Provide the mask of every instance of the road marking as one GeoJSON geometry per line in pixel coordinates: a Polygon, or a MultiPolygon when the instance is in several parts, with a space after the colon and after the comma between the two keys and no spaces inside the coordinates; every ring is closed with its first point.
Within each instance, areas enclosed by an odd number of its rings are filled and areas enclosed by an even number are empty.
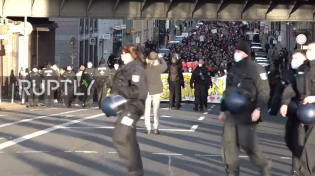
{"type": "Polygon", "coordinates": [[[49,108],[45,109],[32,109],[28,110],[32,112],[33,111],[42,111],[40,110],[44,111],[51,110],[60,109],[58,108],[49,108]]]}
{"type": "Polygon", "coordinates": [[[0,153],[5,153],[2,151],[0,151],[0,153]]]}
{"type": "Polygon", "coordinates": [[[198,120],[200,121],[204,120],[205,116],[201,116],[198,120]]]}
{"type": "Polygon", "coordinates": [[[292,157],[279,157],[282,159],[292,159],[292,157]]]}
{"type": "Polygon", "coordinates": [[[7,136],[3,137],[1,137],[0,140],[11,139],[13,137],[7,136]]]}
{"type": "Polygon", "coordinates": [[[107,152],[110,154],[117,154],[117,152],[107,152]]]}
{"type": "Polygon", "coordinates": [[[95,151],[75,151],[75,153],[98,153],[95,151]]]}
{"type": "Polygon", "coordinates": [[[193,132],[195,132],[195,131],[198,127],[198,125],[193,125],[190,130],[193,132]]]}
{"type": "Polygon", "coordinates": [[[4,116],[5,115],[0,115],[0,116],[4,116]]]}
{"type": "Polygon", "coordinates": [[[211,111],[213,109],[208,109],[208,111],[211,111]]]}
{"type": "Polygon", "coordinates": [[[49,153],[49,151],[18,151],[15,153],[49,153]]]}
{"type": "Polygon", "coordinates": [[[88,109],[81,109],[77,110],[64,112],[58,114],[54,114],[45,116],[39,116],[34,118],[28,119],[24,119],[16,122],[8,123],[0,125],[0,128],[3,128],[4,127],[13,125],[21,123],[35,120],[45,118],[45,117],[56,116],[64,114],[67,114],[81,111],[86,110],[88,109]]]}
{"type": "MultiPolygon", "coordinates": [[[[222,155],[214,154],[195,154],[195,156],[202,157],[222,157],[222,155]]],[[[242,158],[246,158],[249,156],[241,155],[238,157],[242,158]]]]}
{"type": "Polygon", "coordinates": [[[79,123],[86,120],[91,119],[102,116],[104,116],[104,113],[103,113],[95,115],[86,117],[81,119],[75,120],[70,121],[62,124],[58,125],[42,130],[26,135],[15,139],[10,141],[5,142],[1,144],[0,145],[0,150],[11,146],[19,143],[33,138],[39,136],[56,130],[61,128],[62,127],[68,126],[74,124],[79,123]]]}
{"type": "Polygon", "coordinates": [[[207,112],[202,113],[205,114],[205,115],[209,113],[207,112]]]}
{"type": "Polygon", "coordinates": [[[172,155],[176,156],[180,156],[184,154],[172,153],[151,153],[154,155],[166,155],[171,156],[172,155]]]}
{"type": "MultiPolygon", "coordinates": [[[[74,127],[62,126],[58,128],[63,129],[113,129],[116,127],[110,126],[99,126],[83,127],[74,127]]],[[[180,132],[194,132],[195,129],[191,130],[193,129],[159,129],[159,131],[165,131],[180,132]]],[[[137,128],[137,130],[146,130],[146,128],[137,128]]]]}
{"type": "Polygon", "coordinates": [[[170,108],[160,108],[163,110],[170,110],[170,108]]]}
{"type": "Polygon", "coordinates": [[[163,115],[159,117],[163,118],[167,118],[172,116],[163,115]]]}

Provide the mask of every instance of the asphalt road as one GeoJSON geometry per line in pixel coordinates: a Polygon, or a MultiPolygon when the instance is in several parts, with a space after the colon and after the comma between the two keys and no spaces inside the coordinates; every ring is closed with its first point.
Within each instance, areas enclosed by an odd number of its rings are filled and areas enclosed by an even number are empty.
{"type": "MultiPolygon", "coordinates": [[[[0,111],[0,176],[121,176],[126,175],[125,163],[119,159],[111,140],[115,118],[106,118],[98,108],[86,109],[57,107],[52,109],[40,108],[27,109],[14,111],[0,111]]],[[[223,123],[216,119],[220,109],[218,105],[210,104],[205,113],[193,112],[191,103],[183,105],[182,110],[169,110],[166,103],[162,103],[160,113],[160,123],[161,135],[145,135],[144,120],[138,122],[138,135],[146,176],[225,176],[220,152],[222,128],[223,123]]],[[[284,143],[284,127],[285,119],[281,117],[266,117],[265,122],[260,125],[259,132],[259,142],[265,154],[273,160],[273,175],[278,176],[287,174],[290,170],[290,153],[284,143]]],[[[257,167],[250,162],[245,154],[241,152],[241,176],[252,176],[259,175],[257,167]]]]}

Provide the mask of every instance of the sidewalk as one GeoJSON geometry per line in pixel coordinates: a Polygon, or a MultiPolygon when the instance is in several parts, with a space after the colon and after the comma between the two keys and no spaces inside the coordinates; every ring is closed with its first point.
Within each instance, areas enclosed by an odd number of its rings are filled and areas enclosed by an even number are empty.
{"type": "Polygon", "coordinates": [[[13,102],[15,103],[7,102],[1,102],[0,107],[0,111],[6,110],[10,110],[25,109],[26,107],[26,105],[21,105],[21,102],[17,101],[13,102]]]}

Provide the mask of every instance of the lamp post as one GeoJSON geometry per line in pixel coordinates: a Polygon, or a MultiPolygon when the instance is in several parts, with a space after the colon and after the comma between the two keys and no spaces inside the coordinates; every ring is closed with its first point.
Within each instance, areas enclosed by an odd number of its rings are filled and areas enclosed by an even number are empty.
{"type": "Polygon", "coordinates": [[[75,55],[75,48],[76,40],[73,36],[70,41],[71,46],[72,44],[71,51],[72,65],[73,67],[75,55]]]}

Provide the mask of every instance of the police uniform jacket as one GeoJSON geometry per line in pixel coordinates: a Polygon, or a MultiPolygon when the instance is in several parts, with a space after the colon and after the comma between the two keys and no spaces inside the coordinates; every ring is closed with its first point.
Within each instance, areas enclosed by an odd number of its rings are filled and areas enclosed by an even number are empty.
{"type": "MultiPolygon", "coordinates": [[[[240,42],[237,49],[245,52],[249,56],[243,59],[232,66],[227,75],[225,95],[228,96],[230,92],[238,90],[238,91],[242,92],[248,103],[248,107],[244,111],[236,115],[227,113],[227,117],[233,119],[235,123],[242,124],[249,124],[258,123],[260,120],[256,122],[252,122],[251,116],[252,112],[256,109],[260,109],[261,111],[267,108],[267,103],[269,99],[269,95],[270,89],[267,75],[265,69],[260,65],[252,61],[250,54],[250,50],[249,46],[241,46],[240,42]]],[[[221,111],[225,111],[227,110],[225,106],[225,99],[221,103],[221,111]]]]}
{"type": "Polygon", "coordinates": [[[81,85],[83,84],[84,86],[84,81],[88,84],[89,84],[93,81],[92,80],[96,79],[94,77],[95,69],[93,68],[85,68],[85,69],[82,74],[81,81],[81,85]]]}
{"type": "Polygon", "coordinates": [[[283,93],[281,105],[289,105],[290,102],[293,97],[296,97],[299,104],[301,104],[304,99],[306,96],[306,89],[308,89],[306,85],[307,73],[310,70],[309,63],[308,63],[300,66],[297,70],[295,76],[295,84],[291,84],[287,85],[283,93]]]}
{"type": "Polygon", "coordinates": [[[111,73],[110,68],[105,65],[106,64],[103,64],[99,65],[95,70],[94,76],[95,82],[95,84],[98,85],[103,86],[105,83],[109,88],[110,83],[109,78],[110,80],[111,73]]]}
{"type": "Polygon", "coordinates": [[[114,76],[112,88],[112,94],[117,94],[122,96],[128,100],[126,108],[126,113],[129,113],[134,114],[138,116],[142,116],[144,112],[145,106],[145,101],[147,97],[148,91],[148,86],[145,71],[145,69],[143,65],[140,61],[136,60],[125,65],[121,70],[117,71],[116,75],[114,76]]]}
{"type": "Polygon", "coordinates": [[[76,75],[73,71],[68,72],[67,70],[66,73],[65,71],[61,77],[61,80],[64,80],[64,84],[67,84],[69,86],[73,86],[75,85],[76,75]]]}
{"type": "Polygon", "coordinates": [[[191,76],[190,83],[190,84],[192,88],[192,84],[197,85],[206,85],[208,89],[209,89],[209,88],[212,84],[211,75],[207,67],[203,65],[204,66],[200,67],[199,66],[194,69],[191,76]],[[204,82],[203,83],[200,79],[201,76],[204,76],[206,81],[204,82]]]}
{"type": "MultiPolygon", "coordinates": [[[[48,69],[43,69],[42,73],[43,77],[46,82],[45,84],[48,84],[48,80],[52,80],[56,81],[58,80],[58,76],[55,70],[54,70],[50,68],[46,68],[48,69]]],[[[52,82],[51,85],[55,86],[56,83],[52,82]]]]}
{"type": "MultiPolygon", "coordinates": [[[[281,106],[282,97],[285,89],[288,86],[292,86],[293,90],[297,93],[295,77],[295,72],[294,74],[293,70],[284,70],[283,74],[282,72],[282,77],[280,81],[277,85],[275,89],[274,95],[271,97],[270,110],[270,114],[273,115],[277,115],[277,113],[281,106]]],[[[295,97],[293,97],[292,101],[295,101],[295,97]]]]}
{"type": "Polygon", "coordinates": [[[42,80],[42,75],[40,73],[36,72],[33,72],[33,71],[27,75],[26,79],[29,81],[30,81],[31,87],[34,87],[39,88],[41,84],[42,80]]]}

